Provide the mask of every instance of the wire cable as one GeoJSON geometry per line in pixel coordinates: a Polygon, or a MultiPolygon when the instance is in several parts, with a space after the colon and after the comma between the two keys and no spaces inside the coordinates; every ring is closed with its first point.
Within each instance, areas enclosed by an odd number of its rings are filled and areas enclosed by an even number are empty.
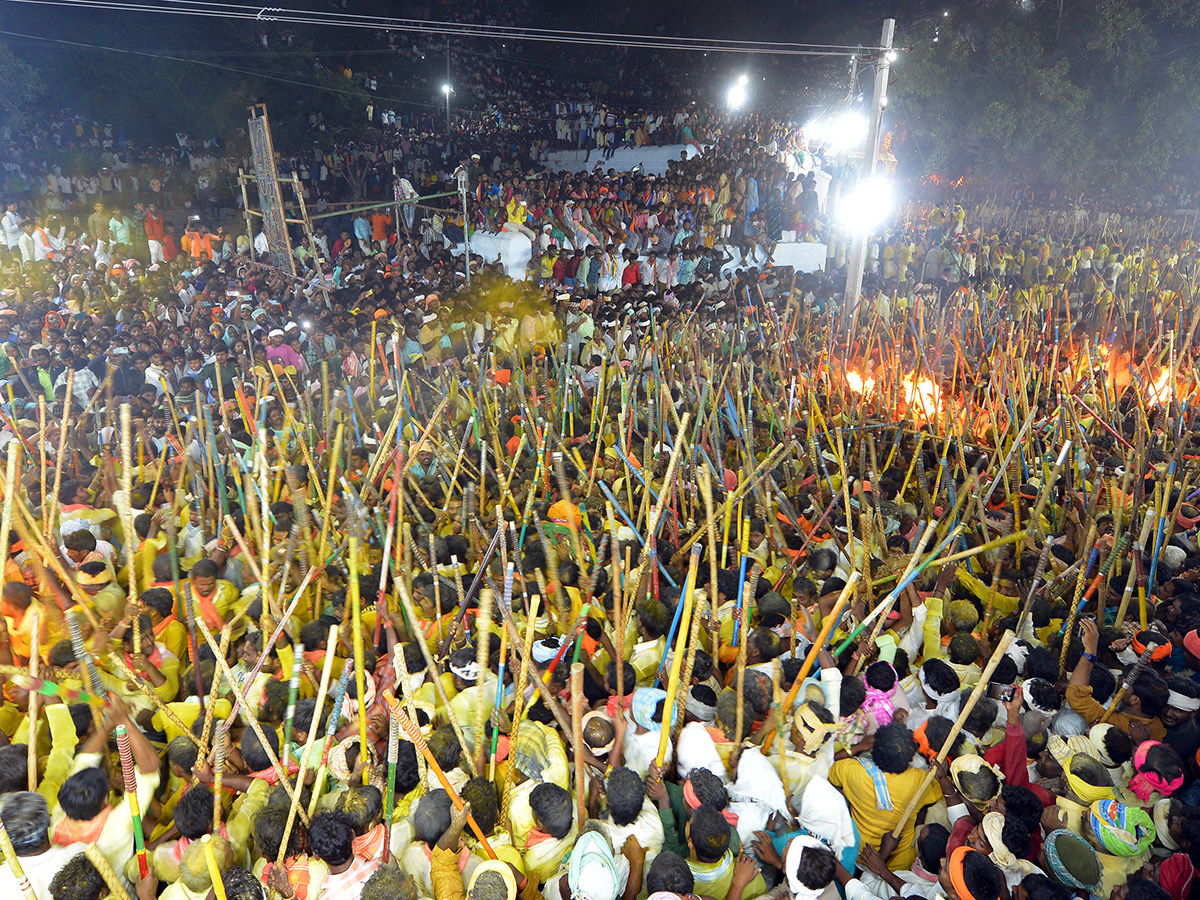
{"type": "Polygon", "coordinates": [[[108,11],[179,15],[240,21],[281,22],[301,25],[346,27],[375,30],[380,29],[476,38],[483,37],[505,40],[679,51],[797,56],[845,56],[878,50],[883,48],[850,48],[839,45],[814,45],[810,47],[785,44],[742,42],[724,42],[720,39],[674,38],[663,39],[640,36],[609,36],[605,33],[557,32],[447,23],[427,23],[422,20],[394,20],[364,17],[348,18],[267,7],[255,10],[224,4],[228,9],[196,0],[186,8],[134,3],[125,4],[104,0],[3,0],[12,3],[108,11]]]}

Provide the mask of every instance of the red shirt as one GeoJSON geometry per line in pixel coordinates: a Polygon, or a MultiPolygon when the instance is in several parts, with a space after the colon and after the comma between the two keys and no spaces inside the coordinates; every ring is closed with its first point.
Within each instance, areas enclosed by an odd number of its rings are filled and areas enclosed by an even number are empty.
{"type": "Polygon", "coordinates": [[[163,238],[164,232],[163,217],[159,214],[147,213],[144,224],[147,238],[149,240],[161,242],[163,238]]]}

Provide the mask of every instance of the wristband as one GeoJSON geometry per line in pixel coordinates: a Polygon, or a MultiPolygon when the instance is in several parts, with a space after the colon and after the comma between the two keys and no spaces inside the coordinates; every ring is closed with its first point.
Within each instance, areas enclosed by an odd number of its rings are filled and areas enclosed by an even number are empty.
{"type": "Polygon", "coordinates": [[[1083,659],[1088,660],[1091,664],[1095,665],[1097,662],[1097,657],[1095,654],[1085,651],[1081,655],[1083,659]]]}

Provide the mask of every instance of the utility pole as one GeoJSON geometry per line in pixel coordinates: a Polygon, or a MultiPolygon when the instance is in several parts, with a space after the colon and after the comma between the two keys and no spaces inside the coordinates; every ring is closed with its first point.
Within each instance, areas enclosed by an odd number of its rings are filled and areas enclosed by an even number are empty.
{"type": "MultiPolygon", "coordinates": [[[[865,153],[865,168],[859,172],[859,181],[873,176],[876,172],[882,137],[882,119],[887,100],[887,90],[895,23],[895,19],[884,19],[881,37],[879,57],[876,62],[874,90],[865,153]]],[[[869,234],[865,231],[861,231],[854,236],[850,257],[848,273],[843,305],[843,317],[848,336],[852,332],[858,313],[869,234]]]]}
{"type": "Polygon", "coordinates": [[[463,216],[464,236],[464,252],[466,287],[469,289],[471,285],[470,254],[470,242],[469,231],[470,225],[467,206],[469,189],[468,178],[468,168],[461,164],[455,172],[463,216]]]}

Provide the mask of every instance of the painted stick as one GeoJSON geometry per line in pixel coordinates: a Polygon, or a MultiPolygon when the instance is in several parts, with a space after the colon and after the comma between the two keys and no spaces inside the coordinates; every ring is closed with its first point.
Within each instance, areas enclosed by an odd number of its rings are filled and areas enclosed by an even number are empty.
{"type": "Polygon", "coordinates": [[[395,716],[390,716],[387,752],[387,778],[385,787],[384,806],[384,821],[386,836],[382,853],[383,860],[386,865],[390,855],[390,849],[392,822],[395,806],[395,786],[396,766],[398,761],[399,723],[395,716]]]}
{"type": "Polygon", "coordinates": [[[25,900],[38,900],[36,895],[25,873],[2,821],[0,821],[0,850],[12,873],[25,900]]]}
{"type": "MultiPolygon", "coordinates": [[[[300,759],[301,779],[308,766],[319,727],[320,714],[323,710],[332,670],[332,664],[335,657],[334,649],[337,645],[338,625],[330,627],[327,643],[327,648],[312,718],[303,750],[300,759]]],[[[298,790],[291,799],[283,836],[276,862],[277,867],[283,865],[291,831],[300,805],[301,794],[298,790]]]]}
{"type": "Polygon", "coordinates": [[[1145,648],[1123,682],[1119,690],[1105,711],[1100,720],[1100,724],[1107,723],[1114,712],[1118,710],[1124,697],[1148,667],[1152,654],[1159,644],[1149,640],[1145,648]]]}
{"type": "Polygon", "coordinates": [[[794,680],[793,685],[784,701],[784,708],[790,710],[800,689],[801,685],[812,669],[820,652],[824,647],[838,620],[861,578],[861,572],[857,570],[852,572],[849,579],[843,588],[828,616],[824,619],[820,632],[810,648],[800,671],[794,680]]]}
{"type": "Polygon", "coordinates": [[[213,818],[212,833],[219,833],[223,811],[222,785],[227,753],[228,741],[228,736],[224,728],[218,727],[214,735],[213,790],[213,818]]]}
{"type": "Polygon", "coordinates": [[[702,549],[699,543],[692,545],[689,566],[680,605],[684,609],[674,649],[670,673],[667,684],[667,696],[664,706],[656,761],[659,768],[664,765],[675,718],[674,705],[678,702],[677,695],[680,689],[681,667],[690,640],[691,618],[694,614],[693,599],[699,561],[702,549]]]}
{"type": "Polygon", "coordinates": [[[204,846],[205,857],[215,898],[215,900],[226,900],[226,894],[222,878],[222,874],[212,844],[212,838],[211,834],[205,834],[201,840],[204,846]]]}
{"type": "Polygon", "coordinates": [[[283,766],[287,766],[290,760],[294,718],[299,689],[299,685],[304,656],[304,644],[296,644],[293,648],[293,664],[289,684],[289,690],[288,703],[285,718],[284,745],[282,759],[283,766]]]}
{"type": "Polygon", "coordinates": [[[124,724],[118,724],[115,729],[115,734],[122,770],[125,792],[130,808],[136,853],[141,877],[145,878],[149,872],[142,822],[137,793],[137,784],[135,766],[128,735],[124,724]]]}
{"type": "Polygon", "coordinates": [[[71,643],[76,660],[82,664],[85,681],[89,691],[107,700],[108,693],[103,684],[93,658],[83,638],[81,625],[78,618],[78,613],[68,613],[65,617],[67,621],[71,643]]]}
{"type": "MultiPolygon", "coordinates": [[[[394,696],[384,693],[393,716],[397,718],[401,727],[420,753],[425,758],[430,769],[438,779],[457,809],[462,809],[464,804],[432,754],[416,723],[409,719],[394,696]]],[[[490,859],[497,859],[496,854],[474,817],[468,814],[468,823],[490,859]]]]}
{"type": "MultiPolygon", "coordinates": [[[[220,647],[201,616],[197,621],[197,627],[213,651],[218,668],[241,705],[249,713],[251,707],[246,703],[244,693],[230,669],[228,662],[220,651],[220,647]]],[[[278,777],[278,781],[284,787],[290,799],[296,793],[287,777],[286,770],[282,767],[276,754],[271,748],[256,717],[248,714],[245,719],[259,740],[278,777]]]]}

